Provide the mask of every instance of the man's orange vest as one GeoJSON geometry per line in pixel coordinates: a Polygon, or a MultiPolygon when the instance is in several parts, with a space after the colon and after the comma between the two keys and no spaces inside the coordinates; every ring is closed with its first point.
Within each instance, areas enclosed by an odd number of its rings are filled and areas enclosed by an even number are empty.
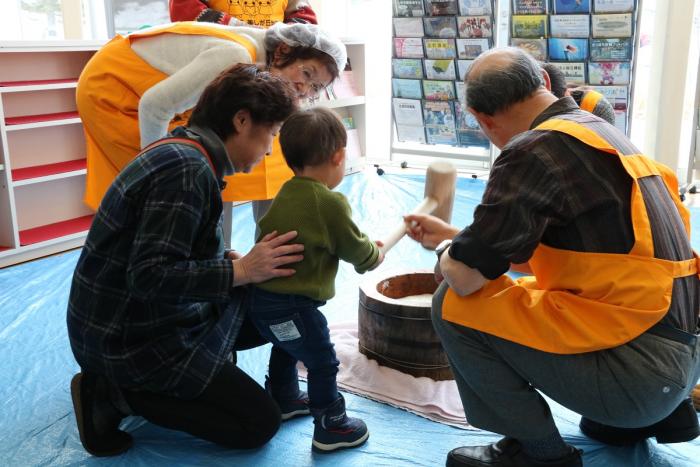
{"type": "MultiPolygon", "coordinates": [[[[247,39],[229,30],[215,26],[207,26],[202,23],[181,22],[125,36],[116,36],[93,56],[82,72],[77,87],[77,106],[83,123],[86,140],[87,166],[85,201],[95,211],[106,191],[116,176],[140,151],[140,138],[138,120],[138,106],[140,98],[148,89],[169,76],[156,69],[139,57],[131,48],[132,41],[138,38],[153,36],[166,33],[192,35],[207,35],[237,42],[247,49],[253,63],[256,59],[256,47],[247,39]]],[[[248,174],[238,174],[227,178],[228,184],[222,195],[223,201],[239,201],[269,199],[275,195],[283,183],[293,175],[284,160],[276,138],[272,155],[267,157],[248,174]]],[[[190,112],[185,112],[171,120],[169,130],[187,123],[190,112]]]]}
{"type": "Polygon", "coordinates": [[[594,110],[598,103],[604,97],[601,93],[591,90],[583,92],[583,96],[579,107],[583,110],[593,113],[594,110]]]}
{"type": "Polygon", "coordinates": [[[655,259],[650,224],[638,180],[643,177],[655,175],[663,178],[689,233],[689,213],[679,200],[677,181],[669,169],[641,155],[624,155],[591,129],[572,121],[553,119],[540,124],[535,130],[558,131],[572,136],[584,143],[619,158],[626,171],[633,179],[631,213],[635,243],[629,254],[589,253],[558,249],[539,244],[529,262],[534,275],[513,280],[505,275],[486,283],[483,288],[470,295],[461,297],[449,288],[443,303],[443,319],[543,351],[561,354],[576,354],[619,346],[635,338],[660,321],[669,309],[674,278],[698,274],[697,256],[682,262],[655,259]]]}

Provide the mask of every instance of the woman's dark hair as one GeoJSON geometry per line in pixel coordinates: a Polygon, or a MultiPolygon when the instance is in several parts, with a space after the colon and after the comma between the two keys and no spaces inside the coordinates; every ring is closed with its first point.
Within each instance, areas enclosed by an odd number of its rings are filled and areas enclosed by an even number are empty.
{"type": "Polygon", "coordinates": [[[263,67],[251,64],[237,64],[224,71],[206,87],[193,110],[188,124],[212,129],[223,141],[236,132],[232,121],[238,111],[246,110],[250,113],[252,121],[256,124],[270,125],[282,122],[297,109],[297,93],[289,82],[284,78],[265,71],[263,67]]]}
{"type": "Polygon", "coordinates": [[[302,46],[290,47],[282,48],[278,47],[276,50],[268,53],[267,60],[269,66],[273,65],[277,68],[284,68],[292,64],[298,60],[307,60],[314,59],[319,61],[326,69],[331,76],[333,80],[337,79],[340,71],[336,62],[331,56],[315,48],[302,46]]]}
{"type": "Polygon", "coordinates": [[[280,131],[280,143],[283,154],[287,163],[292,169],[301,170],[305,167],[310,167],[320,165],[330,160],[333,154],[340,149],[345,147],[347,143],[347,134],[345,128],[340,119],[333,111],[320,107],[316,107],[294,113],[285,122],[280,131]]]}
{"type": "Polygon", "coordinates": [[[512,56],[507,64],[501,67],[493,67],[483,70],[475,64],[471,66],[465,78],[466,90],[466,104],[478,112],[491,116],[510,107],[515,104],[524,100],[544,84],[540,66],[534,58],[519,48],[509,47],[512,52],[512,56]],[[480,73],[475,73],[476,69],[480,73]]]}

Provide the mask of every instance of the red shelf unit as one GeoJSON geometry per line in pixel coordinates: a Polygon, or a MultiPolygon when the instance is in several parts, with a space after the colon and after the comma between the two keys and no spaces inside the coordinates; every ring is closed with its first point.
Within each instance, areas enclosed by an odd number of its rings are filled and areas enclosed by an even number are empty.
{"type": "Polygon", "coordinates": [[[20,245],[24,246],[42,242],[53,239],[89,230],[94,215],[88,215],[80,217],[42,226],[24,230],[19,232],[20,245]]]}
{"type": "Polygon", "coordinates": [[[86,169],[86,159],[79,159],[77,160],[67,161],[63,162],[29,167],[18,169],[13,169],[11,173],[13,181],[17,181],[53,175],[63,173],[86,169]]]}
{"type": "Polygon", "coordinates": [[[5,124],[8,126],[26,124],[36,123],[74,118],[79,118],[79,115],[77,111],[71,112],[63,112],[46,114],[11,117],[5,118],[5,124]]]}
{"type": "Polygon", "coordinates": [[[0,268],[82,246],[93,219],[93,213],[84,205],[85,141],[79,114],[76,110],[75,93],[81,73],[95,52],[103,46],[105,41],[70,40],[66,41],[7,41],[0,46],[0,152],[7,175],[0,173],[9,182],[0,187],[0,268]]]}

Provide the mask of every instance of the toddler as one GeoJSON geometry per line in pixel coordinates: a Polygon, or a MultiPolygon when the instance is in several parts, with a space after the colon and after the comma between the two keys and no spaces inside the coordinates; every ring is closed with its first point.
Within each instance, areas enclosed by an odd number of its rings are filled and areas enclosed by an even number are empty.
{"type": "Polygon", "coordinates": [[[279,405],[284,420],[300,415],[312,414],[315,425],[312,446],[315,451],[325,452],[362,445],[370,435],[363,420],[346,416],[344,399],[337,390],[336,379],[339,364],[330,337],[327,322],[319,308],[335,294],[334,283],[340,259],[353,264],[357,272],[362,273],[378,266],[384,259],[378,248],[381,242],[371,240],[355,226],[347,199],[340,193],[332,191],[344,178],[347,135],[342,122],[332,111],[320,107],[294,113],[284,124],[280,132],[280,143],[285,160],[296,176],[284,184],[267,213],[260,221],[261,237],[273,231],[285,232],[294,230],[298,232],[297,242],[304,244],[304,259],[295,265],[296,273],[290,277],[276,278],[259,284],[251,290],[250,317],[262,335],[273,343],[266,388],[279,405]],[[308,370],[308,394],[299,390],[296,365],[300,359],[308,370]]]}

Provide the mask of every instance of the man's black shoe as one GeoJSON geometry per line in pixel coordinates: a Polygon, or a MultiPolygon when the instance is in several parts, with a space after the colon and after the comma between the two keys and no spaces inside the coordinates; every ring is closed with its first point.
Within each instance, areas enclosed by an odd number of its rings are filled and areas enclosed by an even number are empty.
{"type": "Polygon", "coordinates": [[[700,435],[700,425],[691,399],[689,398],[682,402],[672,413],[662,420],[650,426],[638,428],[621,428],[605,425],[586,418],[582,417],[579,425],[582,432],[590,438],[609,445],[622,446],[632,445],[648,438],[654,437],[659,444],[686,442],[694,439],[700,435]]]}
{"type": "Polygon", "coordinates": [[[468,466],[479,467],[582,467],[581,450],[571,447],[571,452],[564,457],[552,460],[544,461],[534,459],[526,455],[522,450],[520,443],[515,439],[506,437],[494,444],[486,446],[472,446],[453,449],[447,456],[446,467],[468,466]]]}
{"type": "Polygon", "coordinates": [[[94,456],[101,457],[118,455],[128,450],[132,445],[133,441],[131,436],[118,428],[123,416],[110,401],[109,385],[105,378],[88,373],[77,373],[71,381],[71,392],[76,419],[81,442],[86,451],[94,456]]]}

